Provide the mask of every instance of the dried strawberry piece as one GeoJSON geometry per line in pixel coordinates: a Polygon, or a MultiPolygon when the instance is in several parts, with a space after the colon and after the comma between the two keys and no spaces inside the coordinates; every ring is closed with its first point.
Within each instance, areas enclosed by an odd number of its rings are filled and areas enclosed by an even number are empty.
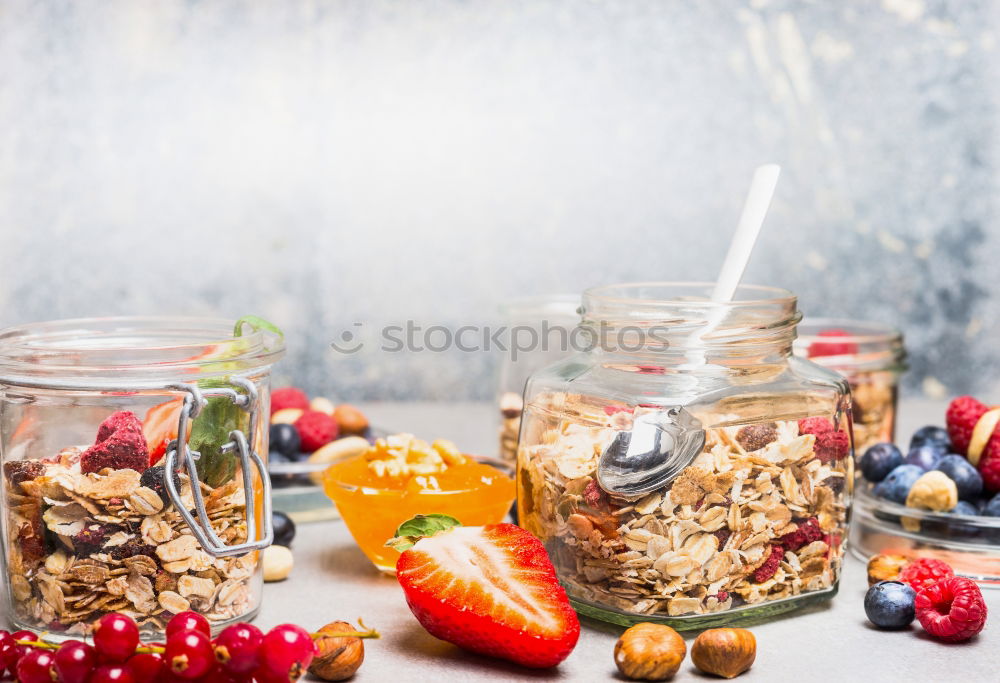
{"type": "Polygon", "coordinates": [[[752,575],[753,581],[757,583],[761,583],[773,577],[777,570],[784,556],[784,551],[781,546],[774,545],[769,556],[762,565],[755,570],[752,575]]]}
{"type": "Polygon", "coordinates": [[[147,443],[142,430],[142,424],[133,412],[127,411],[119,411],[111,415],[100,425],[95,443],[82,454],[80,461],[82,473],[96,472],[107,467],[115,469],[131,469],[142,473],[149,465],[149,455],[147,443]]]}
{"type": "Polygon", "coordinates": [[[737,433],[735,437],[736,441],[748,452],[753,452],[761,449],[773,442],[777,440],[777,432],[775,423],[769,424],[759,424],[747,425],[741,428],[737,433]]]}
{"type": "Polygon", "coordinates": [[[833,431],[833,424],[827,418],[819,417],[811,417],[799,420],[798,424],[800,436],[807,434],[817,435],[833,431]]]}
{"type": "Polygon", "coordinates": [[[41,462],[32,460],[17,460],[4,463],[3,468],[4,474],[11,486],[15,486],[25,481],[33,480],[43,474],[45,467],[41,462]]]}
{"type": "Polygon", "coordinates": [[[146,555],[156,559],[155,547],[133,539],[121,545],[111,548],[109,553],[114,560],[122,560],[126,558],[141,555],[146,555]]]}
{"type": "Polygon", "coordinates": [[[987,616],[987,607],[980,589],[974,581],[963,577],[950,577],[942,580],[918,591],[915,601],[915,613],[922,627],[933,637],[948,642],[960,642],[968,640],[984,629],[987,616]]]}
{"type": "Polygon", "coordinates": [[[777,539],[783,548],[794,551],[823,538],[824,534],[819,526],[816,518],[809,518],[809,519],[799,523],[796,531],[783,535],[777,539]]]}
{"type": "Polygon", "coordinates": [[[595,480],[591,480],[585,488],[582,495],[587,504],[594,508],[600,508],[607,500],[607,495],[599,486],[595,480]]]}
{"type": "Polygon", "coordinates": [[[99,552],[108,538],[115,533],[122,530],[121,526],[113,525],[101,525],[93,524],[86,527],[71,538],[77,555],[84,556],[99,552]]]}
{"type": "Polygon", "coordinates": [[[814,452],[817,459],[826,464],[842,459],[850,453],[850,443],[847,433],[840,431],[819,434],[816,438],[814,446],[814,452]]]}
{"type": "Polygon", "coordinates": [[[721,550],[725,545],[732,533],[728,528],[724,528],[718,530],[714,532],[715,537],[719,540],[718,547],[721,550]]]}
{"type": "Polygon", "coordinates": [[[45,547],[44,532],[41,521],[40,507],[37,520],[33,518],[31,522],[22,523],[18,530],[17,541],[24,563],[30,567],[38,566],[47,556],[45,547]]]}

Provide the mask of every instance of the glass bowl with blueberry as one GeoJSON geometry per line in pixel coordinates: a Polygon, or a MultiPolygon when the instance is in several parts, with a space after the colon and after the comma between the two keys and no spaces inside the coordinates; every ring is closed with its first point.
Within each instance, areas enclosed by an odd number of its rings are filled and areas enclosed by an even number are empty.
{"type": "Polygon", "coordinates": [[[329,502],[321,487],[321,475],[329,466],[355,456],[367,450],[377,437],[384,436],[385,432],[371,427],[366,416],[358,409],[348,404],[336,404],[324,397],[319,396],[311,398],[302,390],[295,388],[284,388],[272,391],[269,435],[270,451],[268,460],[275,507],[285,511],[297,522],[318,521],[337,517],[336,510],[329,502]]]}
{"type": "Polygon", "coordinates": [[[985,461],[975,443],[970,443],[970,436],[976,430],[974,421],[965,429],[949,410],[949,428],[930,425],[921,428],[914,433],[905,452],[892,443],[881,442],[868,447],[859,457],[851,546],[855,555],[864,560],[875,554],[882,553],[935,557],[952,565],[957,573],[973,579],[983,585],[1000,587],[1000,490],[984,467],[985,461]]]}

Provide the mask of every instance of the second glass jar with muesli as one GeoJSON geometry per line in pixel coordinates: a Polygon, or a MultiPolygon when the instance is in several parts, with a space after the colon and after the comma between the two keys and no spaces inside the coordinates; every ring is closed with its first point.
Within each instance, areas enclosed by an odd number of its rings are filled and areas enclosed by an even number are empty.
{"type": "Polygon", "coordinates": [[[583,614],[619,624],[658,620],[685,629],[737,623],[789,610],[836,594],[844,553],[853,481],[849,388],[841,376],[790,354],[799,316],[793,294],[774,288],[743,286],[732,303],[720,304],[710,301],[711,284],[641,283],[595,288],[584,293],[582,326],[590,333],[592,350],[563,360],[533,375],[527,384],[518,455],[518,506],[521,525],[542,539],[575,607],[583,614]]]}

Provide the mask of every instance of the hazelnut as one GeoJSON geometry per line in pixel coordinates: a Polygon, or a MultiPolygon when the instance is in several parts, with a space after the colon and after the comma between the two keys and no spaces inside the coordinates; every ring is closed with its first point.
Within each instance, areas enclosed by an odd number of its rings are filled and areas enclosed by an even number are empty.
{"type": "Polygon", "coordinates": [[[290,550],[286,547],[278,545],[273,545],[264,549],[263,554],[263,573],[265,582],[270,582],[281,581],[287,578],[291,572],[294,563],[293,556],[290,550]]]}
{"type": "Polygon", "coordinates": [[[957,485],[942,471],[931,471],[925,473],[915,481],[908,494],[906,500],[906,506],[936,511],[947,511],[953,509],[958,503],[957,485]]]}
{"type": "Polygon", "coordinates": [[[679,669],[687,650],[684,640],[675,630],[667,626],[650,623],[639,623],[626,630],[616,643],[614,650],[615,663],[621,674],[630,679],[639,680],[666,680],[673,677],[679,669]]]}
{"type": "Polygon", "coordinates": [[[897,580],[901,571],[909,561],[905,556],[886,554],[879,554],[871,557],[867,565],[867,569],[868,585],[871,586],[881,581],[886,581],[897,580]]]}
{"type": "Polygon", "coordinates": [[[369,424],[367,417],[358,409],[348,404],[342,404],[337,406],[333,412],[333,418],[337,423],[342,433],[353,434],[358,434],[363,432],[368,428],[369,424]]]}
{"type": "Polygon", "coordinates": [[[702,632],[696,639],[692,646],[692,662],[702,672],[728,678],[734,678],[749,669],[755,660],[756,650],[756,639],[750,631],[737,628],[716,628],[702,632]]]}
{"type": "Polygon", "coordinates": [[[315,640],[317,653],[308,669],[312,675],[327,681],[337,681],[349,679],[358,669],[364,661],[364,644],[362,639],[354,635],[340,636],[335,634],[342,633],[356,634],[357,630],[349,622],[337,621],[323,626],[315,640]]]}

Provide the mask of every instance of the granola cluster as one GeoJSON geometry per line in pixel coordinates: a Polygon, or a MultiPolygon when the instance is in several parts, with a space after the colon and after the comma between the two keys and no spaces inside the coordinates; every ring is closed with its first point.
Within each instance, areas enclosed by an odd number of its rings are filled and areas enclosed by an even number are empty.
{"type": "MultiPolygon", "coordinates": [[[[217,622],[250,613],[256,602],[251,584],[257,569],[257,553],[233,558],[214,559],[203,550],[176,509],[155,490],[142,484],[143,477],[133,469],[104,468],[96,472],[82,473],[80,462],[81,449],[69,447],[50,460],[11,461],[4,465],[4,482],[7,504],[8,560],[13,606],[20,620],[36,625],[38,629],[83,634],[104,613],[118,611],[133,617],[142,628],[161,630],[173,614],[192,609],[217,622]]],[[[216,533],[225,543],[241,543],[247,538],[243,489],[233,480],[217,488],[201,485],[206,507],[216,533]]],[[[188,509],[194,508],[190,479],[180,474],[182,500],[188,509]]]]}
{"type": "Polygon", "coordinates": [[[520,523],[543,540],[571,597],[634,614],[673,616],[704,614],[829,589],[837,580],[843,557],[851,463],[849,444],[833,455],[818,456],[816,427],[801,429],[796,420],[740,425],[734,415],[699,415],[705,425],[725,425],[707,428],[704,450],[666,488],[632,499],[611,495],[596,485],[597,460],[619,430],[628,429],[634,416],[648,409],[590,411],[564,396],[549,401],[544,414],[552,416],[552,405],[558,404],[564,416],[528,426],[520,448],[520,523]]]}

